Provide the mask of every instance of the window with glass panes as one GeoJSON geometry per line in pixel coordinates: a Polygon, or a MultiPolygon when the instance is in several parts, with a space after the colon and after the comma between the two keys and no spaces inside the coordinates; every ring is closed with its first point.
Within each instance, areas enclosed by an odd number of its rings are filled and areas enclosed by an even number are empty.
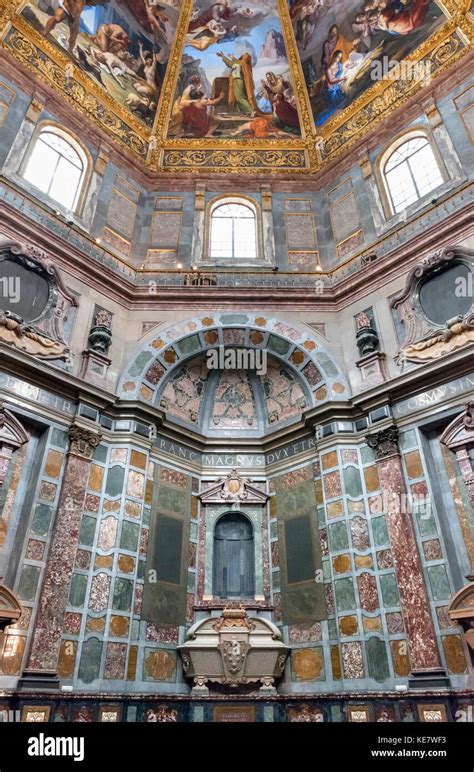
{"type": "Polygon", "coordinates": [[[76,203],[84,171],[84,162],[75,147],[60,134],[51,129],[41,131],[37,138],[27,163],[23,176],[28,181],[67,209],[72,209],[76,203]]]}
{"type": "Polygon", "coordinates": [[[248,206],[237,203],[226,203],[216,207],[212,213],[211,220],[210,249],[210,258],[248,259],[257,257],[256,213],[248,206]]]}
{"type": "Polygon", "coordinates": [[[444,181],[432,148],[426,137],[418,136],[407,141],[401,145],[391,154],[384,167],[384,174],[394,212],[399,213],[441,185],[444,181]]]}

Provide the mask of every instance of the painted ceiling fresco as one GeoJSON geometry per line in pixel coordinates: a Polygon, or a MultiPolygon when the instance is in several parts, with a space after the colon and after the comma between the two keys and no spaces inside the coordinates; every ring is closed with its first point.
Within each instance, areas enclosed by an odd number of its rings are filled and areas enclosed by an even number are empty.
{"type": "Polygon", "coordinates": [[[288,0],[291,18],[316,126],[322,126],[352,103],[417,48],[442,26],[447,19],[436,0],[288,0]]]}
{"type": "Polygon", "coordinates": [[[263,0],[241,3],[216,3],[209,0],[196,0],[187,32],[169,131],[169,136],[202,138],[209,137],[269,139],[301,135],[300,124],[284,38],[277,10],[277,0],[263,0]]]}
{"type": "Polygon", "coordinates": [[[265,170],[287,173],[312,173],[357,141],[425,85],[467,53],[471,31],[470,0],[25,0],[0,2],[1,45],[84,114],[88,120],[103,129],[153,170],[258,173],[265,170]],[[390,75],[397,63],[402,74],[396,79],[390,75]]]}
{"type": "Polygon", "coordinates": [[[20,13],[41,35],[66,51],[73,61],[110,95],[119,105],[123,106],[150,126],[153,122],[179,17],[180,0],[164,0],[157,4],[155,0],[28,0],[20,13]]]}

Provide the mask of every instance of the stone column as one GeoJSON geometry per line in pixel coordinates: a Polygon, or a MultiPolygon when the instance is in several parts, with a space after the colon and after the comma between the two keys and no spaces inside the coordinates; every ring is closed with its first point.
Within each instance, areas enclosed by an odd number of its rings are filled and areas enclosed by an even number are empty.
{"type": "Polygon", "coordinates": [[[384,503],[402,609],[408,641],[412,673],[416,675],[436,671],[437,681],[440,686],[440,661],[427,590],[425,583],[412,520],[412,513],[404,511],[408,508],[400,504],[407,499],[407,490],[405,485],[398,443],[399,431],[396,426],[391,426],[376,433],[367,436],[367,442],[374,452],[377,466],[384,503]]]}
{"type": "Polygon", "coordinates": [[[27,668],[22,681],[29,682],[19,684],[19,688],[31,687],[31,679],[36,680],[39,686],[45,687],[44,680],[55,676],[56,669],[63,629],[63,625],[78,540],[79,530],[86,493],[86,487],[93,453],[101,438],[100,434],[78,425],[73,425],[69,431],[70,443],[62,484],[43,584],[40,596],[27,668]]]}

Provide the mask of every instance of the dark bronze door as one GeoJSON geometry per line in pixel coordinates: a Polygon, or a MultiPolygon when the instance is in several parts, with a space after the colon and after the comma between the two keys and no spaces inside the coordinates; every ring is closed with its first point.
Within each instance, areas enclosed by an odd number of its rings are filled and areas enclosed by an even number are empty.
{"type": "Polygon", "coordinates": [[[215,597],[223,598],[242,597],[253,597],[255,591],[254,568],[254,540],[252,523],[240,513],[230,513],[223,516],[216,525],[214,536],[214,556],[213,593],[215,597]]]}

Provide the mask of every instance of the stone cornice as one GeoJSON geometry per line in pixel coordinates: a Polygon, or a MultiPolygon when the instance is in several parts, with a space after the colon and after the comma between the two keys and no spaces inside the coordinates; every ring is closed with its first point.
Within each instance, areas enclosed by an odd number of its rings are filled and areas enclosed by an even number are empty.
{"type": "MultiPolygon", "coordinates": [[[[304,413],[300,421],[290,426],[278,430],[262,438],[245,438],[238,442],[238,452],[253,452],[266,453],[310,436],[314,436],[314,428],[323,423],[338,420],[354,420],[382,405],[389,405],[472,372],[472,356],[469,351],[463,350],[412,370],[363,393],[356,394],[347,402],[327,403],[304,413]]],[[[222,452],[224,446],[229,447],[230,442],[206,437],[169,421],[159,409],[141,402],[129,402],[117,399],[114,395],[44,362],[40,362],[0,343],[0,354],[2,358],[2,370],[9,374],[26,380],[70,400],[92,405],[112,418],[128,418],[155,425],[160,436],[170,441],[184,444],[200,453],[222,452]]],[[[359,441],[364,433],[345,435],[338,435],[338,441],[359,441]]],[[[118,436],[113,434],[101,429],[105,437],[118,436]]],[[[98,425],[85,422],[92,429],[99,429],[98,425]]],[[[31,408],[36,404],[31,399],[31,408]]],[[[329,440],[334,443],[334,434],[329,440]]],[[[457,396],[457,403],[463,397],[457,396]]],[[[433,412],[428,406],[424,409],[433,412]]]]}
{"type": "MultiPolygon", "coordinates": [[[[169,286],[157,285],[152,296],[146,283],[135,284],[133,279],[140,274],[131,265],[114,257],[117,271],[92,256],[92,249],[97,247],[85,234],[79,234],[91,252],[81,250],[42,225],[30,219],[3,200],[0,204],[0,216],[5,237],[30,242],[48,251],[49,258],[66,273],[75,277],[97,291],[106,293],[109,298],[129,310],[188,310],[191,304],[195,310],[205,311],[218,305],[221,309],[244,308],[248,310],[271,306],[283,310],[299,309],[315,311],[336,312],[375,291],[400,275],[400,264],[406,273],[429,252],[455,246],[472,234],[472,204],[468,202],[460,209],[435,222],[405,243],[396,238],[397,231],[390,232],[378,242],[391,244],[392,237],[395,243],[374,262],[361,267],[356,266],[353,259],[324,276],[329,277],[328,289],[321,293],[315,293],[314,283],[320,274],[308,275],[309,286],[285,286],[282,273],[277,275],[283,279],[279,285],[268,287],[240,287],[219,285],[215,287],[169,286]],[[123,274],[117,270],[123,265],[123,274]]],[[[464,189],[453,191],[446,201],[470,189],[467,184],[464,189]]],[[[377,242],[365,250],[368,255],[372,249],[377,251],[377,242]]],[[[288,279],[297,279],[300,274],[290,273],[288,279]]],[[[425,210],[414,221],[430,214],[425,210]]],[[[147,278],[153,279],[153,274],[146,273],[147,278]]]]}

